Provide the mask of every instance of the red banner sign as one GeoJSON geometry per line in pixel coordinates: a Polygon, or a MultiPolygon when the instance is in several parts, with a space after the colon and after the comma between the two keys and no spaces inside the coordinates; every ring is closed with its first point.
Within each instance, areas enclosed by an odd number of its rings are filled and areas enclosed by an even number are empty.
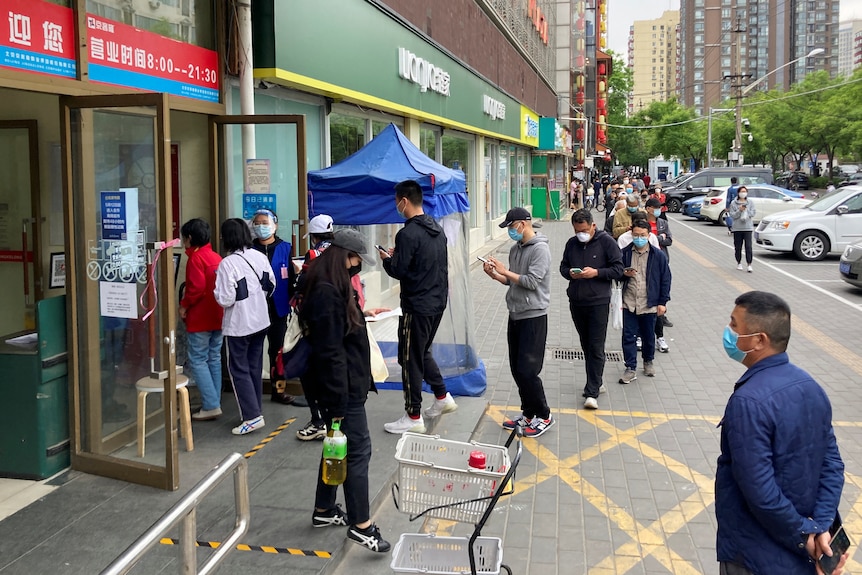
{"type": "Polygon", "coordinates": [[[0,0],[0,11],[3,15],[0,34],[0,66],[25,71],[72,78],[76,77],[74,18],[72,9],[39,0],[0,0]]]}

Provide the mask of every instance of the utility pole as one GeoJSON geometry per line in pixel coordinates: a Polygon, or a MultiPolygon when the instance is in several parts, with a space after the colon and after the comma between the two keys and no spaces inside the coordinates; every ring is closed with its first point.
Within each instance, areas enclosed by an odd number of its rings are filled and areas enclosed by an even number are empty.
{"type": "Polygon", "coordinates": [[[742,74],[742,34],[747,31],[741,26],[741,17],[738,13],[736,20],[736,28],[730,31],[735,34],[735,73],[731,75],[725,75],[724,80],[731,80],[731,87],[735,92],[735,120],[736,128],[731,157],[729,159],[737,165],[741,165],[742,127],[741,100],[742,100],[743,80],[751,77],[751,74],[742,74]]]}

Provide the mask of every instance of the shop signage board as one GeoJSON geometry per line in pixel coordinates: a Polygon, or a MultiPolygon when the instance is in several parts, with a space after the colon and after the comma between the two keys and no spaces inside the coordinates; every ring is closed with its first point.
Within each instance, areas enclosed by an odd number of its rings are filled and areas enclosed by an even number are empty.
{"type": "Polygon", "coordinates": [[[89,74],[92,81],[158,92],[163,92],[195,99],[213,102],[219,102],[218,52],[168,38],[155,33],[89,14],[86,18],[89,48],[89,74]]]}
{"type": "Polygon", "coordinates": [[[277,201],[276,194],[266,193],[243,193],[243,218],[249,220],[253,218],[256,211],[260,209],[267,209],[277,214],[276,207],[277,201]]]}
{"type": "Polygon", "coordinates": [[[72,9],[39,0],[3,0],[1,8],[3,29],[0,33],[0,66],[17,70],[70,78],[76,78],[74,17],[72,9]]]}

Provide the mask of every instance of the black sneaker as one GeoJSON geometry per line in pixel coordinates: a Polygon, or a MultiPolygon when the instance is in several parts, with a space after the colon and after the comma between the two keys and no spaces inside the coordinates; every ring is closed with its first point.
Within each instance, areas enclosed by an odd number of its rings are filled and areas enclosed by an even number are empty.
{"type": "Polygon", "coordinates": [[[317,528],[333,526],[347,526],[346,516],[340,505],[336,504],[337,505],[333,508],[324,512],[314,511],[312,519],[312,523],[313,527],[317,528]]]}
{"type": "Polygon", "coordinates": [[[327,428],[325,424],[315,425],[313,422],[309,421],[305,426],[296,432],[296,437],[301,440],[305,441],[309,441],[317,439],[323,439],[327,433],[327,428]]]}
{"type": "Polygon", "coordinates": [[[372,551],[381,553],[388,552],[391,547],[390,543],[382,538],[379,529],[375,524],[370,524],[366,529],[361,529],[355,526],[351,526],[348,530],[347,537],[354,542],[372,551]]]}

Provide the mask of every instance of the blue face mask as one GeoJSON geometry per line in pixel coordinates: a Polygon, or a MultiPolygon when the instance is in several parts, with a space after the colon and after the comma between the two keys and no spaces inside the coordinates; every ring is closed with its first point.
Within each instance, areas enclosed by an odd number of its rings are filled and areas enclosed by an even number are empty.
{"type": "Polygon", "coordinates": [[[628,212],[633,213],[637,212],[638,208],[637,206],[631,207],[633,206],[627,206],[627,208],[628,212]]]}
{"type": "Polygon", "coordinates": [[[641,248],[647,245],[648,241],[648,238],[642,237],[633,237],[633,243],[636,247],[641,248]]]}
{"type": "Polygon", "coordinates": [[[271,237],[273,234],[272,226],[268,225],[255,224],[253,227],[254,231],[258,238],[265,240],[271,237]]]}
{"type": "Polygon", "coordinates": [[[508,234],[511,239],[515,241],[521,241],[523,238],[523,233],[521,233],[517,232],[517,230],[513,228],[509,228],[508,230],[508,234]]]}
{"type": "Polygon", "coordinates": [[[760,334],[757,333],[740,336],[730,326],[726,326],[723,335],[723,344],[725,351],[730,358],[738,362],[742,362],[746,356],[752,350],[746,351],[740,350],[738,347],[738,341],[739,337],[747,337],[760,334]]]}
{"type": "Polygon", "coordinates": [[[654,216],[657,218],[661,216],[661,209],[654,209],[653,212],[654,216]]]}

